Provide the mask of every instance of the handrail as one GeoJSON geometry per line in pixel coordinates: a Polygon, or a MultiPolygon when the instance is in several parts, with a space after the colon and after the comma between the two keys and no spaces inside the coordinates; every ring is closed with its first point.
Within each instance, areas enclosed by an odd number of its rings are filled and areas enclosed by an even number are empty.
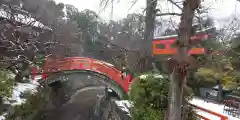
{"type": "MultiPolygon", "coordinates": [[[[58,59],[54,59],[46,60],[43,66],[42,67],[42,75],[49,75],[46,73],[52,73],[52,74],[57,72],[73,70],[85,70],[94,72],[105,75],[106,76],[117,83],[123,90],[123,91],[127,93],[129,88],[130,82],[133,80],[129,80],[133,78],[131,78],[130,74],[126,75],[122,75],[122,72],[115,67],[114,66],[102,61],[94,59],[83,57],[67,57],[69,58],[58,59]]],[[[32,75],[33,76],[35,76],[38,71],[34,71],[32,75]]]]}
{"type": "Polygon", "coordinates": [[[198,117],[204,120],[210,120],[210,119],[198,114],[196,114],[198,117]]]}
{"type": "MultiPolygon", "coordinates": [[[[215,112],[209,110],[198,106],[194,105],[190,103],[189,103],[191,106],[195,108],[208,113],[219,117],[222,118],[219,120],[228,120],[228,117],[225,116],[215,112]]],[[[204,119],[204,118],[202,119],[207,120],[209,119],[204,119]]],[[[199,115],[198,114],[198,116],[199,116],[199,115]]]]}

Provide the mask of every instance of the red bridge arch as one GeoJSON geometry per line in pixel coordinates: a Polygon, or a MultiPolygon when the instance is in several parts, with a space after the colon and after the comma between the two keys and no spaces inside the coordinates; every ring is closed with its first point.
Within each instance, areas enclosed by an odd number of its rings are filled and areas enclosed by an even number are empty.
{"type": "MultiPolygon", "coordinates": [[[[44,63],[41,69],[42,77],[42,78],[44,81],[47,76],[60,72],[69,71],[89,71],[101,74],[106,76],[120,86],[125,93],[127,93],[129,89],[129,86],[131,82],[131,78],[130,74],[124,75],[122,72],[112,65],[103,61],[98,60],[90,58],[84,57],[68,57],[70,58],[54,59],[48,58],[44,63]]],[[[37,70],[33,70],[32,73],[32,77],[34,78],[37,74],[37,70]]]]}

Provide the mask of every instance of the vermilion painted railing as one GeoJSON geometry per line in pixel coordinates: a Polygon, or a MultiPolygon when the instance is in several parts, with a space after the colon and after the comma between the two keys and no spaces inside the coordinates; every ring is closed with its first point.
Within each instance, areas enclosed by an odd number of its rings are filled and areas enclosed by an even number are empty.
{"type": "MultiPolygon", "coordinates": [[[[225,116],[218,113],[212,111],[198,106],[191,104],[190,104],[193,108],[197,109],[210,114],[216,116],[220,118],[220,120],[228,120],[228,117],[225,116]]],[[[204,120],[212,120],[208,118],[198,114],[197,115],[204,120]]]]}
{"type": "Polygon", "coordinates": [[[210,120],[210,119],[198,114],[196,115],[202,120],[210,120]]]}
{"type": "MultiPolygon", "coordinates": [[[[41,71],[43,79],[44,77],[45,79],[48,75],[53,74],[58,72],[71,71],[77,70],[86,71],[90,71],[102,74],[106,76],[117,83],[124,91],[124,92],[128,92],[128,89],[132,79],[131,78],[130,74],[127,74],[126,76],[119,70],[112,65],[109,64],[105,62],[89,58],[85,57],[68,57],[70,58],[56,59],[47,59],[42,67],[42,71],[41,71]]],[[[38,70],[34,69],[32,71],[32,77],[36,76],[37,71],[38,70]]]]}

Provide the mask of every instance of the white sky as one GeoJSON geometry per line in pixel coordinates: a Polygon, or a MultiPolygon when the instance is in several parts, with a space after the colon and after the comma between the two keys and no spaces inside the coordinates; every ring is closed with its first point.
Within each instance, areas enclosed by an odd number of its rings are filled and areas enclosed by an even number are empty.
{"type": "MultiPolygon", "coordinates": [[[[78,8],[80,11],[85,9],[89,9],[95,11],[96,13],[100,13],[98,12],[102,11],[99,15],[100,15],[102,19],[109,20],[113,18],[113,19],[117,20],[123,18],[129,13],[138,12],[142,12],[144,8],[145,4],[144,0],[138,0],[138,1],[133,7],[131,10],[129,10],[131,6],[131,0],[113,0],[115,1],[113,5],[114,5],[113,12],[113,17],[111,17],[112,6],[111,5],[104,11],[101,10],[103,10],[101,6],[100,8],[100,0],[54,0],[57,2],[62,2],[66,4],[71,4],[78,8]]],[[[110,1],[112,0],[108,0],[110,1]]]]}
{"type": "MultiPolygon", "coordinates": [[[[100,13],[101,18],[107,20],[112,19],[117,20],[126,17],[128,13],[134,13],[132,12],[138,13],[142,13],[145,7],[145,0],[137,0],[137,3],[130,9],[133,0],[114,0],[113,15],[111,18],[111,5],[103,12],[100,13]]],[[[240,2],[237,2],[237,0],[203,0],[205,1],[201,4],[206,7],[209,7],[211,10],[208,14],[212,16],[213,18],[218,19],[227,19],[234,14],[239,13],[240,13],[240,2]]],[[[85,9],[89,9],[94,11],[98,13],[103,9],[100,6],[100,0],[54,0],[57,2],[62,2],[66,4],[71,4],[78,8],[80,11],[85,9]]],[[[161,10],[166,11],[171,11],[180,12],[177,8],[172,5],[165,0],[161,0],[161,2],[159,6],[158,6],[161,10]]]]}

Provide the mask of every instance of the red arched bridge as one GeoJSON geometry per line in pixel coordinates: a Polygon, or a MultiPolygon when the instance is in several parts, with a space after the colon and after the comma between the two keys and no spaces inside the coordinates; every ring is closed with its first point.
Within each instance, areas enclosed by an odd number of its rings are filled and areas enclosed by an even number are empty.
{"type": "Polygon", "coordinates": [[[36,78],[34,77],[38,74],[35,73],[42,73],[42,76],[43,80],[47,78],[47,77],[60,72],[77,71],[83,71],[94,72],[100,74],[101,74],[107,77],[111,80],[113,80],[116,84],[120,86],[122,90],[126,93],[132,80],[132,76],[129,74],[124,74],[114,66],[112,64],[102,61],[90,58],[84,57],[67,57],[69,58],[55,59],[47,59],[43,64],[41,72],[33,68],[32,73],[32,78],[36,78]]]}

